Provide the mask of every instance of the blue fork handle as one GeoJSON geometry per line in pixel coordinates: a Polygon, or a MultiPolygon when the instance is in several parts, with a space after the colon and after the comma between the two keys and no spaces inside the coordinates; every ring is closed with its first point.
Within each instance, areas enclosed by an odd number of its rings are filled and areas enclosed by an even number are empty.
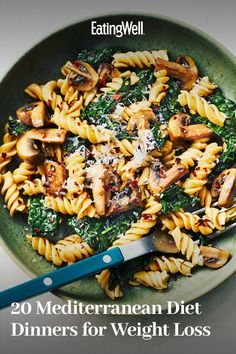
{"type": "Polygon", "coordinates": [[[18,285],[0,292],[0,309],[10,305],[14,302],[18,302],[55,289],[96,273],[108,268],[121,264],[125,260],[119,248],[116,247],[76,263],[43,275],[18,285]]]}

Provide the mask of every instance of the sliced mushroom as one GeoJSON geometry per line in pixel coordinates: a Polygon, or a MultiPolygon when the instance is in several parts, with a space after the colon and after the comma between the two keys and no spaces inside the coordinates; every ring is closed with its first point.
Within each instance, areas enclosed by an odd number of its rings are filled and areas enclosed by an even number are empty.
{"type": "Polygon", "coordinates": [[[70,70],[70,73],[68,77],[70,82],[72,86],[75,86],[78,90],[83,91],[88,91],[92,89],[97,85],[98,79],[98,75],[94,69],[87,63],[82,61],[76,60],[72,66],[69,62],[66,67],[70,70]]]}
{"type": "Polygon", "coordinates": [[[38,141],[46,143],[57,144],[62,144],[65,140],[66,135],[66,131],[62,129],[57,129],[52,128],[48,129],[34,129],[27,131],[18,138],[16,148],[17,146],[17,152],[20,158],[24,161],[35,165],[39,165],[44,160],[44,154],[40,150],[36,144],[38,141]]]}
{"type": "Polygon", "coordinates": [[[102,87],[106,86],[106,83],[110,81],[114,78],[118,78],[120,75],[121,74],[119,70],[111,64],[105,63],[103,63],[99,65],[98,70],[99,82],[102,87]]]}
{"type": "Polygon", "coordinates": [[[128,122],[127,129],[127,131],[132,131],[136,129],[137,128],[138,130],[143,129],[148,129],[150,124],[150,122],[157,122],[157,119],[154,113],[151,109],[147,109],[145,110],[141,110],[136,113],[132,115],[128,122]]]}
{"type": "Polygon", "coordinates": [[[226,207],[230,206],[235,194],[236,190],[236,168],[232,168],[230,169],[224,170],[213,182],[211,189],[211,194],[214,198],[218,198],[218,203],[219,207],[226,207]]]}
{"type": "Polygon", "coordinates": [[[180,164],[176,164],[168,170],[165,169],[160,163],[156,162],[151,164],[149,179],[148,188],[152,194],[156,197],[160,197],[160,193],[167,189],[169,186],[176,182],[187,173],[188,173],[188,169],[184,166],[180,164]]]}
{"type": "Polygon", "coordinates": [[[54,195],[59,195],[68,176],[68,173],[64,165],[60,163],[51,161],[45,164],[46,187],[46,192],[51,195],[56,196],[54,195]]]}
{"type": "Polygon", "coordinates": [[[177,58],[176,62],[167,61],[159,58],[156,59],[156,64],[155,69],[157,70],[161,70],[165,69],[167,71],[167,75],[173,78],[178,79],[182,81],[182,87],[183,89],[188,91],[192,89],[194,84],[198,77],[198,70],[196,65],[194,61],[191,57],[185,56],[181,56],[177,58]]]}
{"type": "Polygon", "coordinates": [[[140,189],[138,185],[131,182],[131,184],[126,186],[120,193],[116,194],[112,201],[111,199],[110,206],[106,212],[106,216],[114,215],[123,212],[127,211],[139,206],[142,206],[141,197],[141,193],[140,189]]]}
{"type": "Polygon", "coordinates": [[[23,124],[35,127],[36,128],[43,127],[45,123],[48,119],[48,114],[45,103],[40,101],[38,102],[34,102],[24,106],[16,110],[16,113],[17,117],[23,124]]]}
{"type": "Polygon", "coordinates": [[[165,231],[159,230],[154,230],[151,234],[152,240],[155,246],[155,249],[159,251],[159,252],[166,253],[174,254],[179,253],[179,249],[176,246],[176,244],[173,237],[165,231]]]}
{"type": "Polygon", "coordinates": [[[171,142],[180,142],[184,140],[190,141],[194,141],[200,139],[211,137],[214,134],[212,130],[203,124],[201,124],[189,125],[191,119],[189,115],[183,113],[179,113],[173,116],[172,116],[169,122],[168,127],[169,134],[171,142]]]}
{"type": "Polygon", "coordinates": [[[225,265],[227,262],[230,256],[230,253],[227,251],[219,248],[207,246],[201,246],[200,248],[200,252],[203,257],[204,261],[204,265],[210,268],[215,269],[219,268],[225,265]]]}

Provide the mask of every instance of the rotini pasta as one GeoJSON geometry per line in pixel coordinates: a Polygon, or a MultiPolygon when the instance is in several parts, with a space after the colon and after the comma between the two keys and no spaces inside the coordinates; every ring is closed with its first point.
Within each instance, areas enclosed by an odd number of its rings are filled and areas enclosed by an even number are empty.
{"type": "Polygon", "coordinates": [[[45,205],[49,208],[53,209],[54,211],[59,212],[63,214],[76,215],[80,218],[84,217],[85,216],[94,217],[96,213],[96,210],[92,204],[92,201],[89,196],[85,191],[84,193],[80,194],[77,198],[73,199],[70,200],[65,197],[60,197],[46,196],[45,199],[45,205]]]}
{"type": "Polygon", "coordinates": [[[29,180],[26,180],[22,186],[23,194],[23,195],[34,196],[32,195],[44,194],[44,195],[46,194],[46,190],[44,185],[43,184],[41,179],[37,178],[31,181],[29,180]]]}
{"type": "Polygon", "coordinates": [[[169,86],[165,83],[168,82],[169,78],[167,75],[167,71],[165,70],[161,70],[156,72],[155,71],[156,80],[151,89],[150,88],[149,97],[148,99],[151,103],[156,104],[160,104],[161,100],[166,96],[166,90],[167,90],[169,86]]]}
{"type": "Polygon", "coordinates": [[[207,177],[215,166],[216,165],[216,161],[218,157],[219,152],[222,150],[222,147],[217,145],[217,143],[212,143],[208,145],[207,145],[206,149],[199,160],[197,166],[183,184],[183,187],[186,193],[190,195],[196,195],[204,186],[207,182],[207,177]]]}
{"type": "Polygon", "coordinates": [[[32,237],[32,235],[28,235],[26,236],[27,240],[31,243],[33,249],[39,253],[39,255],[44,256],[46,260],[52,262],[57,266],[61,266],[63,262],[59,255],[59,254],[54,244],[50,243],[48,239],[47,238],[37,237],[32,237]]]}
{"type": "Polygon", "coordinates": [[[112,300],[114,300],[123,296],[123,294],[120,288],[120,285],[116,285],[113,289],[110,289],[109,285],[109,281],[111,276],[111,274],[109,270],[105,270],[100,273],[100,274],[96,276],[97,280],[101,287],[109,298],[112,300]]]}
{"type": "Polygon", "coordinates": [[[22,162],[18,168],[14,170],[13,175],[14,183],[21,186],[19,186],[20,189],[22,185],[25,181],[30,179],[32,175],[36,174],[37,169],[35,168],[37,167],[26,162],[22,162]]]}
{"type": "Polygon", "coordinates": [[[217,107],[214,105],[207,102],[204,98],[199,96],[195,93],[191,93],[187,91],[181,91],[181,93],[178,98],[179,103],[184,107],[185,106],[189,106],[187,107],[191,110],[189,111],[194,114],[198,113],[201,117],[208,118],[210,122],[222,127],[226,118],[226,117],[225,113],[219,111],[217,107]]]}
{"type": "Polygon", "coordinates": [[[157,51],[145,51],[139,52],[141,51],[132,52],[130,51],[126,53],[118,53],[113,55],[114,59],[112,63],[115,67],[139,67],[139,68],[155,66],[155,60],[158,58],[165,59],[163,60],[168,60],[168,56],[165,50],[161,50],[157,51]]]}
{"type": "Polygon", "coordinates": [[[188,235],[182,232],[181,231],[177,226],[173,231],[170,231],[170,233],[173,237],[175,241],[177,247],[182,254],[185,255],[187,260],[192,262],[193,266],[198,265],[203,265],[203,260],[200,254],[200,249],[188,235]]]}
{"type": "Polygon", "coordinates": [[[3,195],[4,199],[10,214],[12,217],[17,211],[22,213],[25,209],[25,204],[23,200],[19,195],[19,192],[17,186],[14,181],[12,173],[9,170],[8,172],[2,175],[1,178],[3,182],[1,190],[1,194],[3,195]]]}
{"type": "Polygon", "coordinates": [[[63,110],[61,112],[57,107],[51,120],[54,123],[59,127],[79,136],[83,139],[87,139],[92,143],[97,143],[109,141],[113,138],[113,133],[106,129],[99,129],[92,125],[90,125],[85,121],[81,122],[79,118],[74,119],[71,117],[67,116],[63,110]]]}
{"type": "Polygon", "coordinates": [[[165,217],[161,217],[161,221],[163,225],[162,229],[166,229],[173,230],[177,227],[180,229],[184,228],[187,230],[191,230],[196,233],[200,232],[204,235],[208,235],[212,233],[213,226],[210,222],[210,224],[207,222],[202,222],[202,221],[198,215],[195,215],[187,212],[179,211],[178,212],[172,213],[169,216],[165,217]]]}
{"type": "Polygon", "coordinates": [[[147,270],[155,272],[156,271],[161,271],[161,272],[165,271],[173,274],[176,273],[180,273],[186,276],[187,276],[191,275],[191,271],[193,267],[192,263],[183,259],[171,257],[167,257],[164,256],[160,257],[154,257],[151,261],[145,268],[147,270]]]}
{"type": "Polygon", "coordinates": [[[13,157],[17,152],[16,147],[16,139],[14,138],[7,132],[4,136],[3,139],[3,143],[0,147],[0,175],[2,171],[4,171],[5,166],[10,163],[13,157]]]}
{"type": "Polygon", "coordinates": [[[191,89],[190,93],[196,94],[200,96],[207,96],[211,95],[213,91],[217,88],[217,85],[213,83],[210,81],[208,76],[204,76],[204,77],[198,79],[194,84],[192,90],[191,89]]]}
{"type": "Polygon", "coordinates": [[[65,187],[68,191],[68,194],[71,195],[75,194],[80,194],[83,190],[84,185],[83,185],[85,177],[84,176],[85,172],[84,167],[85,167],[85,163],[84,162],[85,158],[81,156],[79,152],[76,152],[72,154],[65,158],[65,165],[68,172],[68,176],[65,187]]]}
{"type": "Polygon", "coordinates": [[[85,242],[77,235],[71,235],[62,240],[58,241],[56,245],[55,246],[56,250],[63,261],[69,264],[70,264],[91,256],[94,255],[94,250],[85,242]]]}
{"type": "Polygon", "coordinates": [[[132,280],[130,282],[131,285],[139,285],[141,284],[148,287],[151,287],[158,290],[166,289],[168,284],[169,274],[165,271],[160,272],[158,271],[140,271],[136,273],[135,273],[132,280]]]}

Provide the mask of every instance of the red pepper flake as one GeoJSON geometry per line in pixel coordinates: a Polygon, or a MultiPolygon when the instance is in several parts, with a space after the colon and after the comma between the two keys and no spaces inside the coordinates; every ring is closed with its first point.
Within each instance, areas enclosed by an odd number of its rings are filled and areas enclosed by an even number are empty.
{"type": "Polygon", "coordinates": [[[7,156],[7,153],[3,152],[5,153],[2,153],[2,157],[4,160],[7,156]]]}
{"type": "Polygon", "coordinates": [[[197,166],[195,170],[197,171],[201,170],[200,169],[199,165],[198,168],[197,166]]]}
{"type": "Polygon", "coordinates": [[[218,190],[220,188],[220,184],[219,181],[216,181],[215,185],[215,189],[218,190]]]}
{"type": "Polygon", "coordinates": [[[20,200],[18,200],[18,204],[21,205],[22,203],[22,201],[20,200]]]}
{"type": "Polygon", "coordinates": [[[74,61],[73,65],[78,68],[80,68],[81,62],[79,60],[75,60],[77,61],[74,61]]]}
{"type": "Polygon", "coordinates": [[[159,173],[160,178],[164,178],[162,179],[166,178],[167,175],[166,174],[164,170],[162,168],[161,170],[160,168],[159,173]]]}
{"type": "Polygon", "coordinates": [[[120,99],[121,95],[122,94],[117,93],[111,97],[116,101],[118,101],[120,99]]]}
{"type": "Polygon", "coordinates": [[[143,214],[142,217],[143,220],[152,220],[152,215],[150,214],[143,214]]]}
{"type": "Polygon", "coordinates": [[[77,121],[77,125],[80,126],[81,125],[79,121],[77,121]]]}
{"type": "Polygon", "coordinates": [[[173,119],[176,120],[177,118],[177,116],[173,116],[173,119]]]}
{"type": "Polygon", "coordinates": [[[118,186],[114,186],[110,189],[112,189],[112,191],[117,192],[115,191],[119,191],[119,190],[118,186]]]}
{"type": "Polygon", "coordinates": [[[51,218],[49,220],[50,223],[53,223],[54,220],[51,218]]]}
{"type": "Polygon", "coordinates": [[[203,226],[209,226],[210,220],[208,219],[199,219],[197,223],[196,221],[196,225],[203,226]]]}
{"type": "Polygon", "coordinates": [[[138,181],[137,180],[133,180],[131,183],[131,187],[135,187],[138,183],[138,181]]]}
{"type": "Polygon", "coordinates": [[[29,180],[31,180],[31,175],[28,175],[27,178],[29,180]]]}
{"type": "Polygon", "coordinates": [[[40,233],[41,229],[40,231],[40,228],[36,228],[33,230],[37,233],[40,233]]]}
{"type": "Polygon", "coordinates": [[[193,171],[193,176],[196,177],[197,177],[197,175],[196,171],[193,171]]]}

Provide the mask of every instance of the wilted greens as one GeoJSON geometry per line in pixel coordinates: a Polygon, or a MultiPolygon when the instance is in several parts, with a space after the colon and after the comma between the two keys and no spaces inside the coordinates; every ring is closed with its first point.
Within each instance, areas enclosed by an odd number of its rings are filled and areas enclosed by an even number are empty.
{"type": "Polygon", "coordinates": [[[43,197],[34,197],[29,200],[29,205],[28,224],[30,233],[34,236],[46,237],[51,241],[53,241],[58,232],[59,224],[59,217],[57,213],[53,210],[49,209],[45,206],[43,197]]]}
{"type": "Polygon", "coordinates": [[[199,205],[199,198],[193,197],[195,198],[191,198],[184,192],[183,188],[180,187],[176,185],[172,185],[163,192],[162,191],[160,201],[162,205],[162,210],[161,210],[163,215],[167,215],[171,213],[179,210],[183,208],[191,209],[199,205]]]}
{"type": "Polygon", "coordinates": [[[68,220],[68,225],[72,228],[74,232],[83,238],[90,246],[92,248],[98,253],[106,250],[116,240],[118,236],[126,232],[130,227],[133,222],[137,221],[141,213],[141,210],[134,210],[132,211],[113,216],[97,218],[93,218],[85,217],[79,220],[77,217],[73,217],[68,220]]]}

